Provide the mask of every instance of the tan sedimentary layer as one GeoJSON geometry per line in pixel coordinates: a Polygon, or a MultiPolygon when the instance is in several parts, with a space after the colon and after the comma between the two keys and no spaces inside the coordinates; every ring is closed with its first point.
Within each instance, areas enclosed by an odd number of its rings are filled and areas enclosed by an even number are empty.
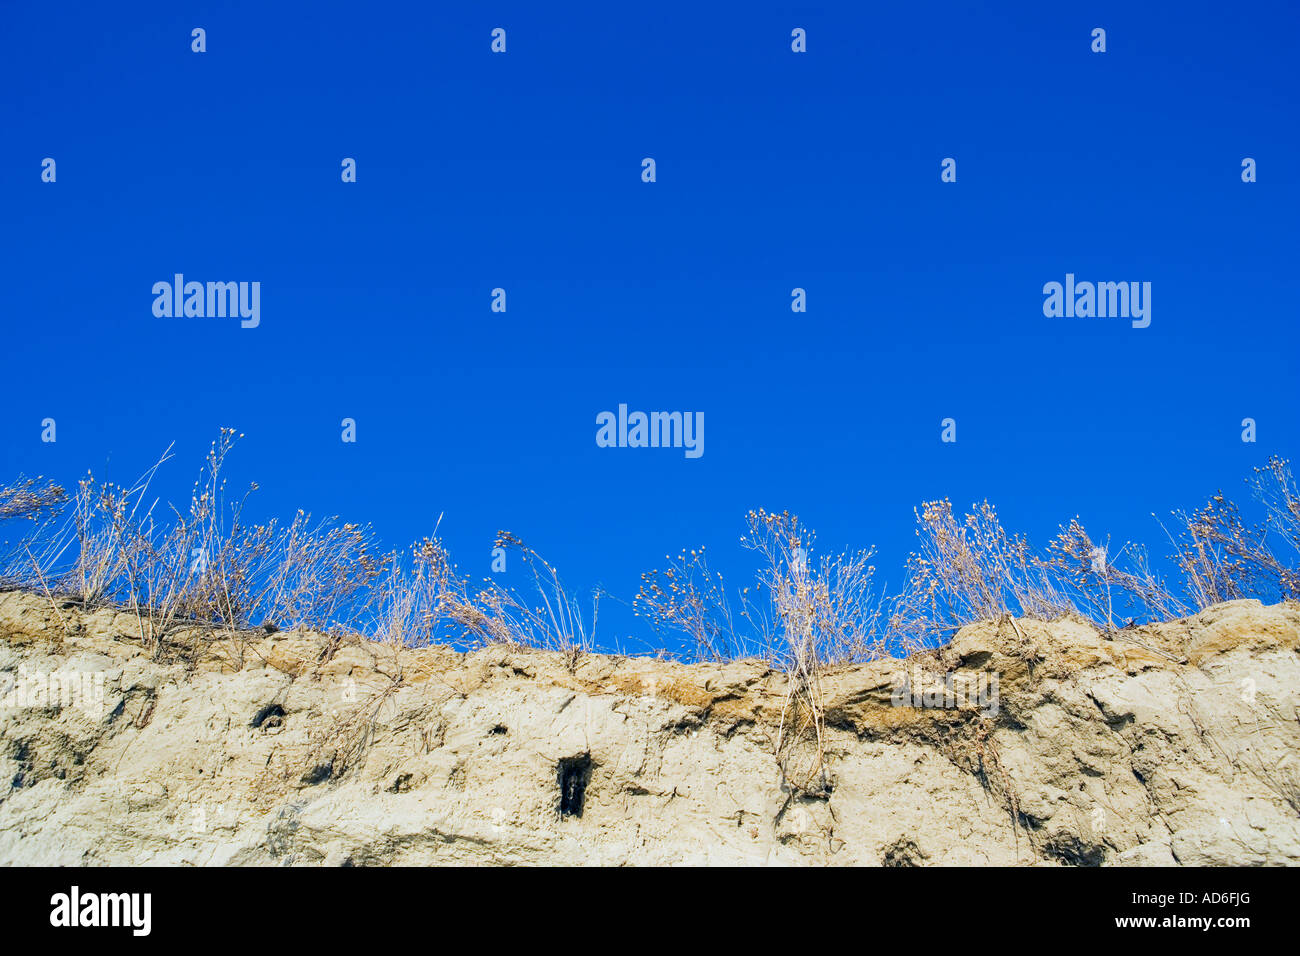
{"type": "Polygon", "coordinates": [[[10,591],[0,596],[0,713],[0,863],[115,864],[929,864],[1292,864],[1300,862],[1300,605],[1233,601],[1184,620],[1104,636],[1082,620],[970,626],[937,655],[839,668],[823,677],[825,786],[792,787],[777,762],[778,737],[787,768],[816,766],[816,741],[808,732],[791,734],[785,676],[757,662],[688,665],[651,659],[490,648],[466,654],[440,648],[403,651],[301,631],[232,637],[195,628],[161,656],[144,651],[135,614],[10,591]],[[944,688],[974,686],[997,676],[997,701],[942,707],[944,688]],[[102,710],[83,701],[33,699],[31,687],[102,688],[102,710]],[[561,793],[584,781],[580,812],[561,793]]]}

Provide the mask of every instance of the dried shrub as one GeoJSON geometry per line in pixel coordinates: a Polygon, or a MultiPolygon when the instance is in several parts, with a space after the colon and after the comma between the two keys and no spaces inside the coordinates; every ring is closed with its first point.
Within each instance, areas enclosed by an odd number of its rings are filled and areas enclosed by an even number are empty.
{"type": "Polygon", "coordinates": [[[1050,567],[1032,553],[1024,536],[1007,536],[992,505],[985,501],[958,520],[948,499],[927,502],[916,512],[918,551],[908,558],[905,586],[891,608],[890,627],[906,650],[917,650],[937,646],[963,626],[981,621],[1014,622],[1016,617],[1051,620],[1075,609],[1052,576],[1050,567]]]}
{"type": "Polygon", "coordinates": [[[30,479],[20,475],[14,482],[6,486],[0,486],[0,520],[21,520],[36,521],[58,510],[67,500],[66,491],[60,486],[39,476],[30,479]]]}
{"type": "MultiPolygon", "coordinates": [[[[766,645],[757,646],[738,633],[722,574],[711,569],[708,563],[705,548],[682,552],[675,559],[665,556],[666,566],[642,574],[640,590],[633,602],[634,615],[645,620],[656,633],[675,631],[685,635],[690,643],[694,657],[701,660],[730,660],[758,654],[764,656],[769,649],[766,645]]],[[[746,588],[741,599],[749,593],[746,588]]]]}
{"type": "Polygon", "coordinates": [[[1057,576],[1072,605],[1094,622],[1108,630],[1116,630],[1115,617],[1117,610],[1133,616],[1166,620],[1182,616],[1188,608],[1173,595],[1163,580],[1152,569],[1147,551],[1143,546],[1127,543],[1113,557],[1109,552],[1109,542],[1095,543],[1076,516],[1048,545],[1048,556],[1044,562],[1057,576]]]}
{"type": "Polygon", "coordinates": [[[489,580],[473,599],[456,608],[456,620],[480,641],[557,651],[567,655],[571,666],[575,666],[580,656],[592,649],[599,608],[599,592],[593,594],[590,624],[585,618],[579,602],[566,591],[555,568],[514,534],[501,530],[494,543],[494,547],[504,548],[521,559],[531,578],[531,598],[489,580]]]}
{"type": "Polygon", "coordinates": [[[1275,455],[1270,458],[1265,466],[1253,468],[1254,474],[1248,481],[1255,499],[1263,506],[1265,513],[1263,530],[1265,535],[1271,534],[1277,544],[1269,549],[1266,563],[1276,578],[1276,582],[1284,598],[1300,598],[1300,492],[1287,460],[1275,455]]]}
{"type": "Polygon", "coordinates": [[[371,591],[369,607],[372,617],[366,633],[372,638],[397,647],[419,647],[438,643],[455,624],[461,607],[467,603],[463,586],[441,541],[435,537],[425,539],[411,548],[408,556],[390,558],[371,591]]]}
{"type": "Polygon", "coordinates": [[[57,555],[56,535],[51,534],[51,526],[69,499],[64,488],[41,477],[29,478],[20,475],[13,483],[0,487],[0,522],[14,522],[5,526],[5,534],[16,533],[16,537],[0,539],[0,588],[11,588],[38,585],[44,588],[47,583],[40,580],[35,568],[53,563],[57,555]]]}
{"type": "MultiPolygon", "coordinates": [[[[806,731],[821,749],[819,678],[826,668],[936,647],[965,625],[983,621],[1049,620],[1075,612],[1112,631],[1120,618],[1169,619],[1196,608],[1244,596],[1300,596],[1300,497],[1287,460],[1273,457],[1249,481],[1264,520],[1253,527],[1221,492],[1196,512],[1175,512],[1173,564],[1182,575],[1186,601],[1174,595],[1139,544],[1126,544],[1114,555],[1075,518],[1038,554],[1023,536],[1007,534],[988,501],[959,517],[947,499],[926,502],[916,511],[918,544],[900,592],[888,597],[875,589],[872,549],[814,556],[815,534],[789,512],[750,511],[739,543],[761,559],[752,584],[729,592],[722,574],[711,567],[704,548],[682,553],[644,575],[632,609],[657,632],[681,634],[693,659],[763,658],[792,676],[787,706],[796,737],[806,731]]],[[[38,587],[92,604],[112,601],[136,611],[142,640],[159,652],[171,633],[198,625],[234,636],[257,624],[363,634],[400,648],[446,641],[468,645],[496,644],[561,651],[574,663],[593,646],[600,593],[593,595],[590,617],[564,587],[556,568],[515,536],[502,531],[495,542],[521,560],[530,580],[522,593],[491,578],[473,591],[434,534],[402,553],[380,554],[368,527],[298,513],[286,524],[249,522],[243,517],[255,486],[229,500],[223,470],[239,435],[223,428],[208,453],[186,510],[163,515],[147,493],[171,449],[130,486],[101,483],[88,474],[71,498],[53,482],[21,478],[0,490],[0,519],[30,519],[30,532],[0,552],[0,586],[38,587]]]]}

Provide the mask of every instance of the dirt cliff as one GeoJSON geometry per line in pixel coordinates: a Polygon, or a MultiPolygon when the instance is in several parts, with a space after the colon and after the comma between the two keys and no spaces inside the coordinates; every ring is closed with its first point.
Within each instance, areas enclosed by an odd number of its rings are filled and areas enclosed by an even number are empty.
{"type": "Polygon", "coordinates": [[[785,676],[757,662],[688,665],[651,659],[491,648],[464,654],[441,648],[402,650],[303,631],[228,635],[193,629],[160,654],[145,652],[135,614],[11,591],[0,595],[0,864],[886,864],[1300,864],[1300,605],[1235,601],[1175,622],[1102,635],[1081,620],[971,625],[940,653],[838,668],[823,677],[825,737],[790,732],[785,676]],[[793,786],[777,757],[789,768],[825,757],[819,785],[793,786]]]}

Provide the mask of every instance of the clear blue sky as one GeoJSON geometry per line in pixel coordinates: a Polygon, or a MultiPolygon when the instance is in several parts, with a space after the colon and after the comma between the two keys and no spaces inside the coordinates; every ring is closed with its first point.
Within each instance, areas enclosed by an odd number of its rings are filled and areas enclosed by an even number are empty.
{"type": "MultiPolygon", "coordinates": [[[[133,479],[173,440],[178,454],[157,487],[183,499],[219,425],[244,431],[231,480],[258,480],[257,516],[290,515],[297,507],[371,524],[394,548],[432,531],[435,519],[464,572],[487,575],[494,532],[511,529],[558,566],[574,591],[600,585],[630,601],[642,572],[680,548],[707,545],[736,585],[751,562],[736,544],[747,508],[792,509],[818,529],[822,547],[879,545],[881,577],[897,584],[920,500],[948,494],[958,506],[986,497],[1040,544],[1076,512],[1095,533],[1160,542],[1149,513],[1194,506],[1220,485],[1236,492],[1251,466],[1300,447],[1296,304],[1299,137],[1294,3],[735,4],[335,3],[136,3],[4,4],[0,11],[0,255],[5,283],[0,472],[133,479]],[[192,279],[261,281],[261,327],[220,319],[153,317],[151,286],[180,272],[192,279]],[[706,451],[596,448],[594,416],[623,402],[634,409],[704,411],[706,451]],[[1082,279],[1152,282],[1152,323],[1044,317],[1042,286],[1070,272],[1082,279]],[[808,313],[791,313],[791,288],[807,289],[808,313]],[[358,182],[340,182],[342,157],[358,160],[358,182]],[[958,160],[958,182],[940,183],[942,158],[958,160]],[[358,443],[340,442],[342,418],[358,421],[358,443]],[[489,52],[494,27],[507,29],[507,54],[489,52]],[[507,289],[508,312],[489,311],[492,288],[507,289]],[[1242,158],[1258,160],[1258,183],[1241,182],[1242,158]],[[1241,442],[1242,418],[1258,420],[1258,443],[1241,442]],[[1107,29],[1107,53],[1090,52],[1092,28],[1107,29]],[[191,53],[191,28],[207,30],[207,53],[191,53]],[[940,443],[942,418],[956,419],[958,442],[940,443]],[[790,51],[792,28],[807,30],[808,53],[790,51]],[[641,182],[642,158],[656,158],[657,183],[641,182]],[[42,158],[57,160],[57,182],[41,182],[42,158]],[[40,442],[45,417],[57,420],[57,443],[40,442]]],[[[634,621],[604,604],[602,644],[625,638],[634,621]]]]}

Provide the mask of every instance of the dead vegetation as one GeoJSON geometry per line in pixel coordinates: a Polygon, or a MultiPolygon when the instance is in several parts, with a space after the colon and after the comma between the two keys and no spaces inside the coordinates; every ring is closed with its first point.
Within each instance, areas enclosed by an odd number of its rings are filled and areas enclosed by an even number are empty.
{"type": "MultiPolygon", "coordinates": [[[[992,505],[983,501],[961,516],[947,499],[925,502],[917,511],[917,543],[901,590],[888,596],[874,586],[873,550],[816,553],[815,534],[789,512],[750,511],[740,545],[760,558],[754,578],[733,589],[709,564],[704,548],[682,552],[644,575],[632,609],[658,634],[674,633],[694,659],[762,658],[795,677],[791,694],[817,713],[817,677],[826,667],[902,655],[944,644],[961,626],[992,620],[1019,630],[1016,620],[1051,620],[1075,614],[1110,632],[1175,617],[1236,597],[1300,597],[1300,497],[1287,460],[1273,457],[1247,482],[1264,518],[1250,525],[1236,504],[1219,491],[1199,510],[1172,513],[1170,566],[1182,580],[1172,586],[1155,570],[1145,547],[1128,542],[1114,551],[1074,518],[1039,552],[1023,536],[1005,532],[992,505]]],[[[232,497],[222,472],[239,435],[224,428],[212,444],[185,510],[161,505],[149,488],[171,450],[129,486],[98,481],[89,473],[70,496],[50,480],[22,478],[0,489],[0,529],[17,530],[0,551],[0,586],[23,587],[86,606],[113,603],[136,614],[141,641],[156,652],[179,629],[194,633],[196,624],[231,635],[259,626],[271,629],[305,626],[327,633],[358,634],[400,647],[450,642],[550,649],[577,660],[594,646],[598,601],[594,596],[588,612],[562,585],[558,570],[515,536],[501,531],[495,544],[526,567],[531,585],[521,593],[489,579],[474,587],[456,568],[436,533],[403,552],[381,553],[369,527],[297,513],[287,522],[254,523],[244,517],[255,485],[232,497]]]]}
{"type": "Polygon", "coordinates": [[[68,601],[86,608],[109,605],[127,609],[136,617],[140,641],[154,656],[196,660],[205,642],[232,641],[237,659],[257,627],[270,631],[303,626],[326,634],[363,636],[394,647],[423,646],[439,642],[495,643],[562,651],[573,663],[593,645],[596,603],[588,620],[578,602],[563,589],[557,570],[515,536],[502,532],[496,544],[511,551],[531,573],[533,592],[527,595],[488,581],[476,593],[458,572],[436,534],[401,552],[381,553],[369,527],[298,512],[287,522],[254,523],[245,517],[256,484],[233,496],[224,475],[226,460],[241,437],[232,429],[222,429],[210,448],[185,509],[162,505],[150,492],[156,475],[171,457],[171,449],[130,485],[102,482],[88,473],[71,496],[50,481],[22,478],[0,489],[0,527],[23,529],[0,548],[0,586],[29,589],[47,595],[56,609],[68,601]]]}
{"type": "Polygon", "coordinates": [[[8,520],[17,519],[34,521],[58,508],[67,498],[65,490],[61,487],[40,477],[30,479],[21,476],[11,484],[0,488],[0,520],[8,520]]]}

